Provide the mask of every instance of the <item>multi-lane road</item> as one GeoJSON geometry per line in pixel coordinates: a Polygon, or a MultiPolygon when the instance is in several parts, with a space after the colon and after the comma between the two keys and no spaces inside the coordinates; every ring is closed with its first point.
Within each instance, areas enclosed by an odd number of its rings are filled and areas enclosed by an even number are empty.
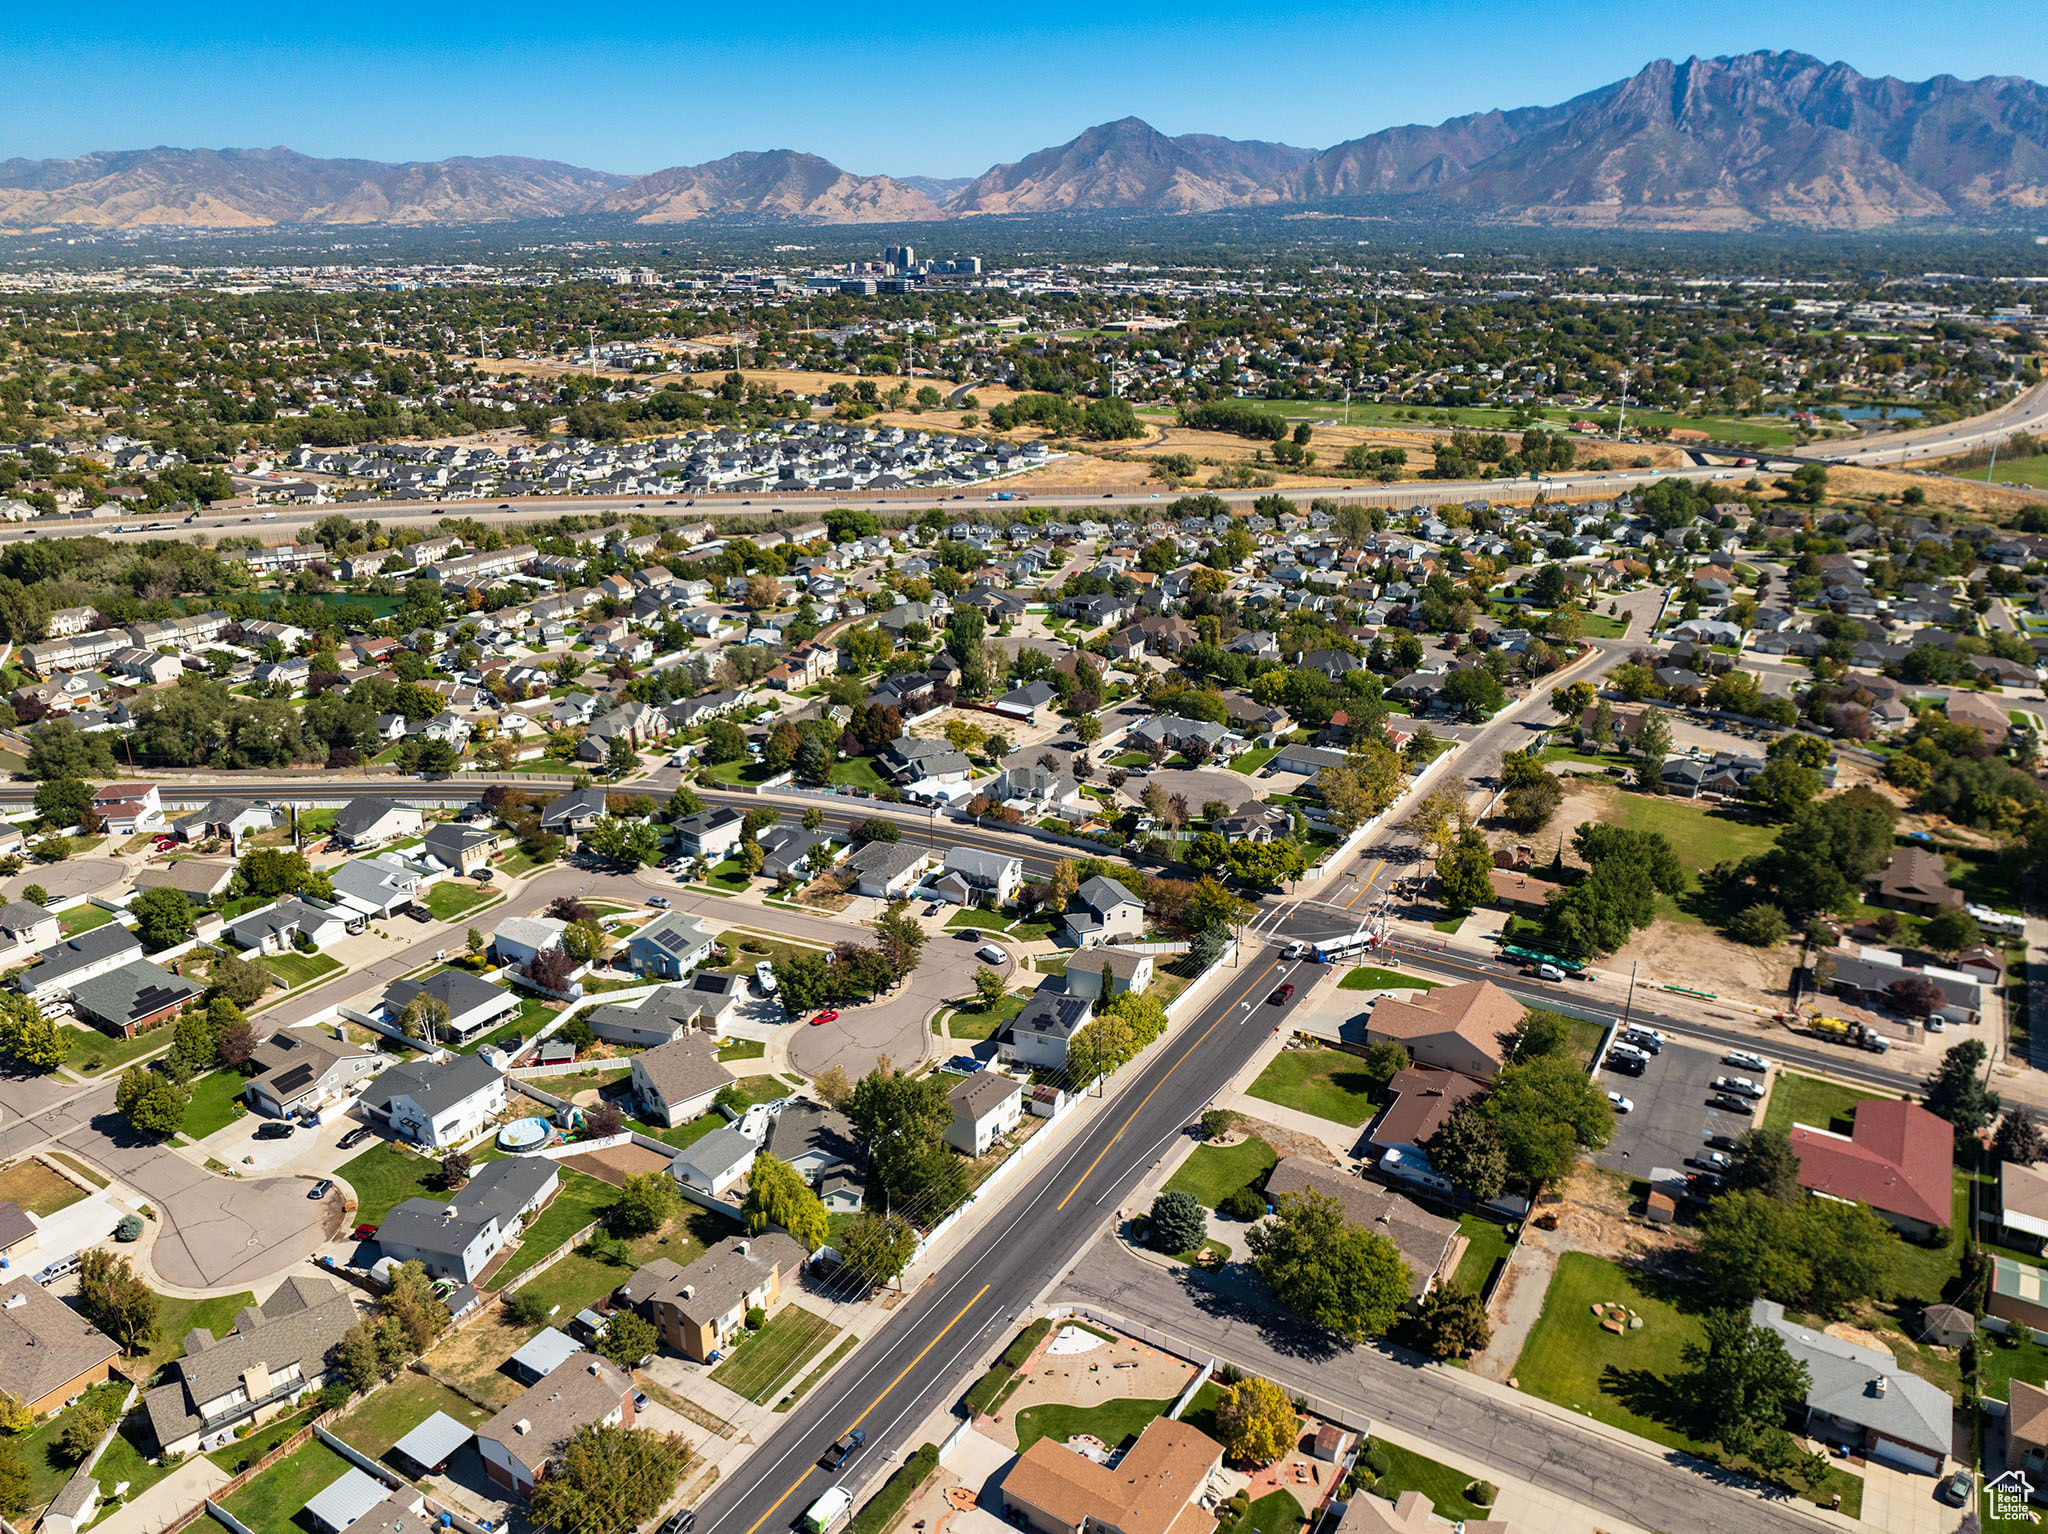
{"type": "Polygon", "coordinates": [[[1785,455],[1852,466],[1875,467],[1958,456],[1987,449],[2020,432],[2039,433],[2048,429],[2048,380],[2032,386],[1997,410],[1948,424],[1885,433],[1861,440],[1812,444],[1785,455]]]}

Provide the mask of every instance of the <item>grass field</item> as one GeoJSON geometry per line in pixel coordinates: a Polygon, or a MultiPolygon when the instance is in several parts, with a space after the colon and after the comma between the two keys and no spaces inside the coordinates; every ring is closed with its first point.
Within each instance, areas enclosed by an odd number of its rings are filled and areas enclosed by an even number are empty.
{"type": "Polygon", "coordinates": [[[307,1425],[317,1413],[317,1407],[309,1405],[302,1410],[290,1411],[272,1419],[245,1436],[210,1452],[207,1457],[230,1475],[241,1473],[307,1425]]]}
{"type": "Polygon", "coordinates": [[[67,938],[105,925],[114,919],[114,913],[105,908],[88,903],[60,913],[60,934],[67,938]]]}
{"type": "Polygon", "coordinates": [[[734,1039],[721,1044],[717,1050],[717,1058],[723,1062],[763,1058],[767,1048],[763,1041],[756,1040],[734,1039]]]}
{"type": "Polygon", "coordinates": [[[1188,1192],[1207,1208],[1214,1209],[1220,1201],[1239,1188],[1259,1180],[1278,1160],[1277,1155],[1263,1139],[1253,1136],[1233,1146],[1204,1145],[1197,1148],[1165,1184],[1168,1190],[1188,1192]]]}
{"type": "Polygon", "coordinates": [[[329,1427],[336,1435],[366,1455],[381,1459],[399,1439],[438,1410],[472,1428],[487,1420],[489,1414],[438,1382],[406,1372],[350,1409],[329,1427]]]}
{"type": "Polygon", "coordinates": [[[816,1313],[793,1304],[780,1311],[712,1370],[711,1378],[759,1405],[768,1404],[780,1395],[786,1383],[837,1334],[838,1329],[816,1313]]]}
{"type": "Polygon", "coordinates": [[[290,988],[296,989],[342,972],[345,966],[328,955],[292,953],[265,956],[259,961],[290,988]]]}
{"type": "Polygon", "coordinates": [[[1507,1259],[1514,1245],[1506,1229],[1496,1222],[1475,1214],[1465,1213],[1457,1216],[1460,1231],[1469,1242],[1454,1275],[1455,1282],[1475,1294],[1483,1295],[1496,1267],[1507,1259]]]}
{"type": "Polygon", "coordinates": [[[1427,990],[1436,988],[1442,983],[1400,973],[1401,972],[1376,966],[1361,966],[1349,970],[1339,983],[1340,988],[1355,990],[1409,989],[1427,990]]]}
{"type": "Polygon", "coordinates": [[[1239,754],[1228,763],[1228,770],[1247,776],[1255,774],[1280,753],[1280,747],[1260,747],[1239,754]]]}
{"type": "Polygon", "coordinates": [[[442,921],[453,921],[493,899],[492,890],[443,880],[428,890],[424,902],[435,918],[442,921]]]}
{"type": "Polygon", "coordinates": [[[170,1042],[168,1030],[149,1029],[131,1038],[115,1038],[97,1030],[67,1024],[59,1026],[59,1034],[66,1047],[65,1065],[83,1075],[124,1069],[138,1060],[168,1046],[170,1042]]]}
{"type": "Polygon", "coordinates": [[[1847,1134],[1852,1126],[1854,1110],[1860,1102],[1885,1096],[1879,1094],[1789,1071],[1781,1071],[1771,1086],[1770,1101],[1760,1127],[1788,1132],[1796,1122],[1847,1134]]]}
{"type": "Polygon", "coordinates": [[[1386,1459],[1390,1469],[1373,1487],[1373,1493],[1393,1502],[1404,1492],[1414,1490],[1429,1498],[1437,1515],[1448,1520],[1478,1520],[1487,1517],[1486,1509],[1467,1500],[1463,1493],[1474,1477],[1426,1457],[1398,1447],[1383,1440],[1374,1440],[1375,1447],[1386,1459]]]}
{"type": "MultiPolygon", "coordinates": [[[[627,1243],[623,1265],[602,1261],[582,1249],[575,1250],[522,1286],[521,1292],[531,1292],[547,1306],[560,1308],[565,1317],[602,1299],[626,1280],[637,1267],[660,1255],[686,1266],[714,1242],[739,1232],[741,1227],[699,1207],[686,1204],[684,1213],[671,1220],[662,1230],[627,1243]]],[[[528,1233],[533,1264],[561,1243],[578,1226],[566,1225],[557,1232],[528,1233]]],[[[587,1223],[592,1216],[587,1207],[580,1212],[581,1223],[587,1223]]],[[[609,1203],[612,1190],[599,1183],[609,1203]]],[[[563,1205],[560,1196],[549,1212],[563,1205]]],[[[583,1182],[595,1181],[571,1172],[583,1182]]]]}
{"type": "MultiPolygon", "coordinates": [[[[1683,1348],[1704,1338],[1701,1316],[1706,1297],[1699,1289],[1677,1284],[1640,1285],[1635,1275],[1606,1259],[1572,1251],[1561,1256],[1540,1316],[1514,1368],[1521,1389],[1661,1445],[1697,1454],[1705,1447],[1690,1434],[1674,1382],[1684,1373],[1683,1348]],[[1619,1303],[1638,1313],[1645,1325],[1620,1335],[1603,1330],[1590,1311],[1595,1303],[1619,1303]]],[[[1827,1479],[1809,1495],[1823,1506],[1837,1490],[1843,1494],[1843,1511],[1853,1518],[1860,1512],[1862,1480],[1831,1466],[1827,1479]]]]}
{"type": "Polygon", "coordinates": [[[831,769],[829,779],[830,785],[850,787],[876,793],[889,786],[876,767],[872,759],[867,757],[855,757],[847,760],[836,762],[831,769]]]}
{"type": "Polygon", "coordinates": [[[192,1082],[191,1098],[182,1123],[183,1133],[190,1139],[199,1140],[226,1127],[248,1111],[240,1099],[248,1080],[237,1070],[219,1070],[192,1082]]]}
{"type": "Polygon", "coordinates": [[[13,1201],[24,1210],[39,1217],[45,1217],[84,1199],[88,1195],[53,1169],[33,1159],[26,1159],[0,1172],[0,1201],[13,1201]]]}
{"type": "Polygon", "coordinates": [[[65,1426],[88,1405],[104,1413],[103,1420],[111,1419],[121,1406],[127,1387],[122,1381],[110,1381],[90,1388],[79,1406],[58,1411],[13,1442],[28,1470],[31,1506],[39,1509],[49,1502],[72,1475],[76,1465],[58,1451],[58,1440],[65,1426]]]}
{"type": "MultiPolygon", "coordinates": [[[[1670,842],[1683,866],[1696,882],[1701,871],[1723,861],[1738,862],[1773,846],[1779,827],[1747,818],[1740,810],[1713,809],[1699,802],[1617,791],[1605,819],[1629,829],[1662,833],[1670,842]]],[[[1706,894],[1696,887],[1677,897],[1658,895],[1658,915],[1682,922],[1717,921],[1723,913],[1708,909],[1706,894]]]]}
{"type": "Polygon", "coordinates": [[[1251,1096],[1354,1127],[1362,1126],[1380,1105],[1365,1075],[1362,1058],[1339,1049],[1286,1049],[1275,1057],[1248,1090],[1251,1096]]]}
{"type": "Polygon", "coordinates": [[[946,1016],[945,1025],[948,1035],[955,1040],[976,1042],[988,1039],[1004,1025],[1016,1017],[1029,1000],[1028,993],[1011,992],[1004,995],[992,1006],[984,1008],[977,1002],[971,1002],[955,1009],[946,1016]]]}

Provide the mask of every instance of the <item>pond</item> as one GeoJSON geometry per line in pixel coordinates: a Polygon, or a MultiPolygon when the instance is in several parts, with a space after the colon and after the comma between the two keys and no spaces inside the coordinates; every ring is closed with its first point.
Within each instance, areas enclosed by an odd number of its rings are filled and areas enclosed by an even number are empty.
{"type": "Polygon", "coordinates": [[[1857,406],[1839,409],[1839,413],[1847,421],[1875,419],[1907,420],[1919,418],[1923,413],[1920,409],[1906,406],[1857,406]]]}

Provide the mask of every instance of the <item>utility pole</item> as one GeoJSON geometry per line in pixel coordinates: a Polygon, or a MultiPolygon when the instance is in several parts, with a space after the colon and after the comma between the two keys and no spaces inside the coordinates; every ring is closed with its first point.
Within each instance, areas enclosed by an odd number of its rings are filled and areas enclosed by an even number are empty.
{"type": "Polygon", "coordinates": [[[1640,960],[1632,961],[1630,982],[1626,1000],[1622,1025],[1625,1029],[1628,1025],[1632,1009],[1632,1000],[1640,960]]]}

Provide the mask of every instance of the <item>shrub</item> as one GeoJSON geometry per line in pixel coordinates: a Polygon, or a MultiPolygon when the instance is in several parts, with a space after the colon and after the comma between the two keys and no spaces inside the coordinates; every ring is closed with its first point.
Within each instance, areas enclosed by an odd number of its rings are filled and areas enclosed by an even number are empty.
{"type": "Polygon", "coordinates": [[[1464,1494],[1466,1500],[1476,1506],[1484,1508],[1491,1507],[1498,1496],[1498,1488],[1493,1484],[1483,1480],[1474,1480],[1465,1487],[1464,1494]]]}
{"type": "Polygon", "coordinates": [[[745,1325],[749,1330],[758,1331],[765,1326],[766,1316],[764,1308],[759,1306],[753,1306],[747,1312],[745,1318],[745,1325]]]}
{"type": "Polygon", "coordinates": [[[1226,1196],[1218,1205],[1218,1213],[1230,1218],[1245,1221],[1251,1221],[1263,1218],[1267,1210],[1267,1202],[1263,1194],[1253,1184],[1247,1184],[1226,1196]]]}

